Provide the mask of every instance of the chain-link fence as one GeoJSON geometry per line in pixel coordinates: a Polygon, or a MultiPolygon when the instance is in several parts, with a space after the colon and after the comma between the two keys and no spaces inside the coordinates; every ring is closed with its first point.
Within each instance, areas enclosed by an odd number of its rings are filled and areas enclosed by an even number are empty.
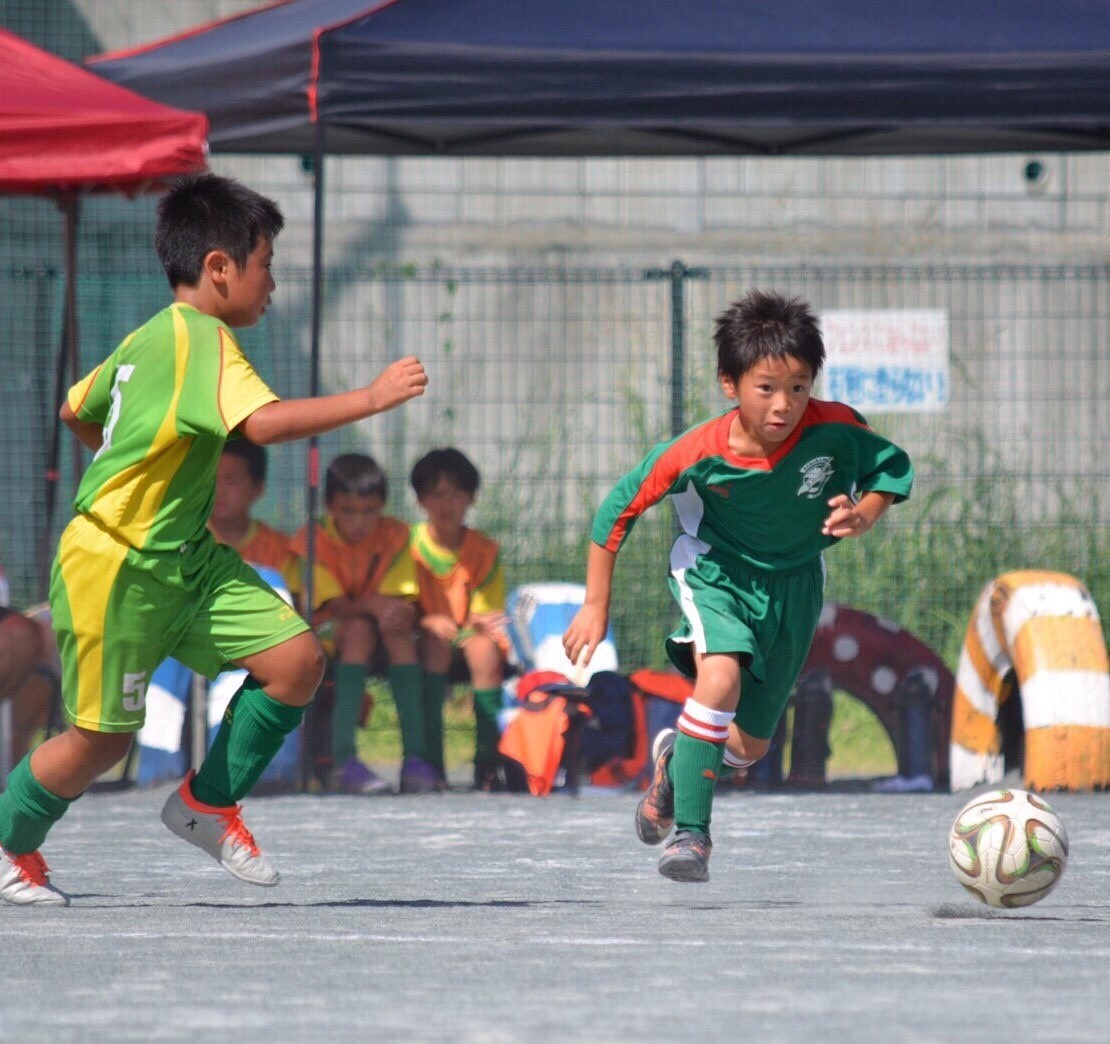
{"type": "MultiPolygon", "coordinates": [[[[1052,568],[1080,575],[1103,606],[1110,597],[1110,471],[1104,402],[1110,381],[1110,362],[1101,341],[1110,313],[1107,266],[982,266],[904,267],[795,265],[738,269],[554,269],[420,268],[328,270],[321,379],[327,391],[367,382],[391,357],[418,353],[432,374],[428,395],[404,408],[321,439],[321,462],[352,448],[372,453],[391,478],[390,510],[407,519],[417,516],[406,478],[413,461],[431,446],[458,445],[478,464],[483,482],[472,522],[501,540],[510,583],[582,579],[590,516],[612,483],[655,442],[725,406],[715,382],[711,332],[714,315],[750,286],[774,287],[806,298],[818,309],[928,308],[947,312],[951,342],[951,401],[941,412],[870,414],[870,422],[910,450],[919,471],[915,496],[864,539],[830,551],[830,598],[895,619],[954,662],[969,612],[980,588],[1002,570],[1052,568]]],[[[3,401],[4,485],[13,495],[1,510],[4,558],[14,591],[25,600],[41,597],[40,556],[67,519],[74,464],[70,449],[62,457],[62,504],[49,536],[44,534],[43,470],[50,437],[61,281],[56,271],[15,268],[0,272],[6,301],[5,371],[15,376],[0,392],[3,401]]],[[[675,616],[663,582],[673,522],[666,508],[645,517],[618,562],[615,627],[624,664],[656,663],[675,616]]],[[[307,389],[308,271],[279,266],[276,304],[260,327],[242,335],[249,352],[279,393],[295,397],[307,389]]],[[[102,264],[81,278],[82,370],[90,368],[127,330],[167,300],[160,278],[106,277],[102,264]]],[[[288,530],[305,521],[304,446],[275,447],[269,489],[260,514],[288,530]]]]}

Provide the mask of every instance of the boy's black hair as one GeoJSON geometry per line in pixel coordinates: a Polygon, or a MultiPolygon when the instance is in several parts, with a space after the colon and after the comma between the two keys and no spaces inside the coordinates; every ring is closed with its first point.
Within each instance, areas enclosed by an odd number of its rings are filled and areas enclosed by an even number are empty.
{"type": "Polygon", "coordinates": [[[340,454],[333,459],[327,470],[325,480],[325,504],[331,503],[335,496],[350,493],[362,496],[379,496],[384,503],[387,498],[388,486],[386,476],[376,461],[368,455],[355,453],[340,454]]]}
{"type": "Polygon", "coordinates": [[[809,365],[814,377],[818,375],[825,358],[825,350],[817,319],[805,302],[798,298],[788,298],[777,292],[753,290],[718,316],[714,336],[718,357],[718,375],[736,381],[762,359],[792,357],[809,365]]]}
{"type": "Polygon", "coordinates": [[[439,448],[428,452],[416,462],[412,469],[410,479],[412,487],[418,498],[436,485],[440,478],[446,476],[462,490],[471,495],[477,492],[480,482],[479,472],[473,463],[460,451],[454,448],[439,448]]]}
{"type": "Polygon", "coordinates": [[[267,476],[267,470],[268,462],[266,450],[261,446],[244,437],[239,437],[226,442],[223,450],[224,454],[242,459],[247,465],[248,473],[253,481],[259,484],[265,483],[267,476]]]}
{"type": "Polygon", "coordinates": [[[275,202],[232,179],[207,173],[180,178],[158,204],[158,217],[155,235],[155,248],[171,287],[196,286],[200,280],[204,257],[212,250],[223,250],[242,270],[246,265],[249,256],[263,239],[273,240],[284,226],[284,218],[275,202]]]}

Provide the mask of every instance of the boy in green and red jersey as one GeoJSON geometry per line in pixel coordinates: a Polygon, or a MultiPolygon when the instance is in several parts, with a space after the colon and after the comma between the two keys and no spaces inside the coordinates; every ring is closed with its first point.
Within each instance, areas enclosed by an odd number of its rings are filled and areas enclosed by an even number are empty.
{"type": "Polygon", "coordinates": [[[211,678],[231,663],[249,671],[200,770],[168,798],[161,816],[168,829],[207,852],[238,878],[259,885],[275,885],[279,877],[244,825],[239,805],[302,716],[322,677],[323,653],[307,625],[230,546],[219,544],[207,529],[221,449],[234,432],[263,445],[316,435],[397,406],[422,392],[428,380],[417,358],[393,362],[371,385],[350,392],[282,402],[257,375],[230,331],[259,321],[275,286],[270,270],[274,239],[284,222],[275,203],[229,179],[206,174],[184,179],[160,202],[155,244],[175,301],[132,334],[98,367],[70,390],[60,416],[96,456],[77,489],[76,516],[61,537],[51,579],[50,600],[63,668],[63,697],[70,728],[33,750],[13,771],[0,801],[0,899],[19,905],[69,903],[50,883],[39,848],[49,830],[96,777],[122,759],[143,722],[147,685],[154,668],[169,655],[211,678]]]}
{"type": "Polygon", "coordinates": [[[636,812],[637,833],[645,843],[658,844],[677,828],[659,863],[659,872],[675,880],[708,880],[712,798],[721,766],[748,767],[765,754],[810,647],[823,600],[823,551],[841,538],[861,535],[871,528],[891,504],[909,496],[914,471],[906,453],[870,429],[861,416],[845,404],[810,399],[825,353],[817,321],[803,302],[755,290],[718,317],[715,334],[720,387],[738,406],[657,447],[616,485],[599,509],[592,529],[584,604],[564,634],[564,648],[571,661],[587,663],[606,632],[615,557],[639,515],[666,495],[671,496],[682,530],[671,549],[669,585],[683,615],[683,624],[666,642],[673,663],[696,683],[674,730],[660,733],[653,747],[655,775],[636,812]]]}

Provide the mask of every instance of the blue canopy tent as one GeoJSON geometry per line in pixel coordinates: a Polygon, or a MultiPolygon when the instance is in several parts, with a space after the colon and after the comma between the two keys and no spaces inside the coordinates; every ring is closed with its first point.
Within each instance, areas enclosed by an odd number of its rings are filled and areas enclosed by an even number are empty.
{"type": "Polygon", "coordinates": [[[932,0],[928,4],[894,5],[885,0],[684,0],[680,3],[657,0],[564,0],[554,3],[467,0],[287,0],[150,45],[90,60],[93,71],[151,97],[207,112],[212,123],[211,149],[224,152],[311,153],[321,128],[333,153],[456,155],[882,154],[1101,149],[1110,145],[1110,14],[1103,0],[932,0]]]}

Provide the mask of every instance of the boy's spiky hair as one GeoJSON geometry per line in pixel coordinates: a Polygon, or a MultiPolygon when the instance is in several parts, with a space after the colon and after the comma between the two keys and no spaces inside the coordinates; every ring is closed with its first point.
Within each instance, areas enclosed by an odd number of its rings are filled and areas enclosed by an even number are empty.
{"type": "Polygon", "coordinates": [[[718,355],[718,374],[736,381],[762,359],[792,357],[808,364],[816,378],[825,359],[825,350],[817,319],[807,304],[799,298],[789,298],[778,292],[752,290],[740,300],[734,303],[717,318],[714,338],[718,355]]]}
{"type": "Polygon", "coordinates": [[[200,280],[204,258],[211,250],[223,250],[241,269],[262,239],[273,240],[284,226],[284,218],[275,202],[232,179],[209,173],[201,173],[180,178],[158,204],[158,218],[155,235],[155,248],[171,287],[196,286],[200,280]]]}

